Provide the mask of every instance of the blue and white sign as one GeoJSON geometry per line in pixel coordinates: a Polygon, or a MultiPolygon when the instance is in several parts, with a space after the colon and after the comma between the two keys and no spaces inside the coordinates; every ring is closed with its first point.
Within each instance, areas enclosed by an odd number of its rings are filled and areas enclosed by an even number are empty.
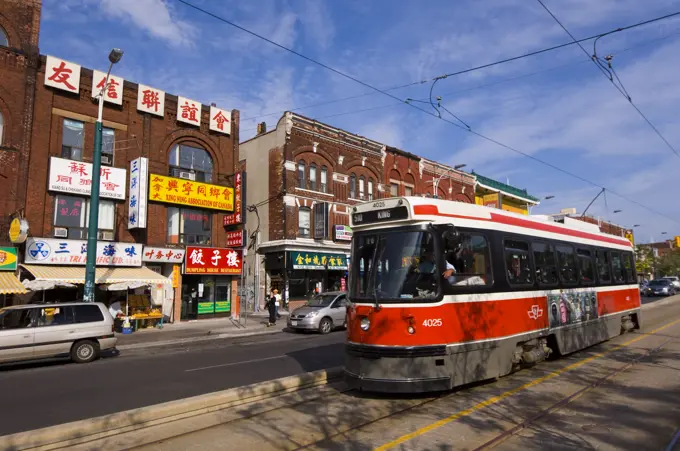
{"type": "MultiPolygon", "coordinates": [[[[28,238],[26,242],[26,252],[24,262],[28,264],[69,265],[85,265],[87,257],[87,242],[83,240],[76,240],[49,238],[28,238]]],[[[97,246],[97,252],[96,265],[101,266],[125,266],[140,267],[142,262],[143,245],[134,243],[110,242],[98,241],[97,246]]]]}
{"type": "Polygon", "coordinates": [[[143,157],[130,161],[130,177],[129,188],[128,211],[128,229],[141,228],[147,228],[147,222],[148,186],[148,159],[143,157]]]}

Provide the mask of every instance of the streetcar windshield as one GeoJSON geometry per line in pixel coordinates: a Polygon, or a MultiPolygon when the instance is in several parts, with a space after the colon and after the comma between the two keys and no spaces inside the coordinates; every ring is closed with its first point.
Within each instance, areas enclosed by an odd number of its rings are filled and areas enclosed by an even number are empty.
{"type": "Polygon", "coordinates": [[[351,266],[350,298],[377,301],[390,301],[401,302],[415,300],[432,300],[438,296],[440,289],[440,270],[434,242],[434,236],[428,231],[418,230],[416,231],[387,231],[356,233],[353,238],[351,266]]]}

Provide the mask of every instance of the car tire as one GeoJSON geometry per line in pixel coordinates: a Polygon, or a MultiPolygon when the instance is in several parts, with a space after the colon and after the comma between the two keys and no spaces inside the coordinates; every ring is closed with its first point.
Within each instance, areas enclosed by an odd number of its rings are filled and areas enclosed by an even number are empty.
{"type": "Polygon", "coordinates": [[[76,363],[87,363],[91,362],[95,360],[99,357],[100,352],[100,348],[98,343],[90,340],[83,340],[77,342],[72,346],[71,353],[71,359],[76,363]]]}
{"type": "Polygon", "coordinates": [[[331,319],[326,317],[321,320],[319,326],[319,332],[322,334],[326,334],[330,333],[333,329],[333,324],[331,319]]]}

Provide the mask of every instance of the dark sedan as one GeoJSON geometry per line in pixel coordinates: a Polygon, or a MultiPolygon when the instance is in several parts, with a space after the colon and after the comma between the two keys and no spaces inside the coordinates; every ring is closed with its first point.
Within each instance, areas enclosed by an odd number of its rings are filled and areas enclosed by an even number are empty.
{"type": "Polygon", "coordinates": [[[659,279],[650,281],[646,288],[645,295],[650,296],[670,296],[676,294],[677,290],[673,284],[669,280],[663,279],[659,279]]]}

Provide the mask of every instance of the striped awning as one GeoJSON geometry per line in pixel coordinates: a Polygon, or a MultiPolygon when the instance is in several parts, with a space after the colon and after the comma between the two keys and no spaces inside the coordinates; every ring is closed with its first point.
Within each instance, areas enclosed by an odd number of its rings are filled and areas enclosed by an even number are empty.
{"type": "MultiPolygon", "coordinates": [[[[136,267],[132,268],[124,267],[117,268],[107,267],[96,267],[95,284],[109,284],[133,281],[151,284],[166,283],[170,283],[169,279],[153,271],[146,267],[136,267]]],[[[38,280],[49,280],[65,282],[76,284],[84,284],[85,280],[85,267],[81,266],[67,266],[35,265],[23,264],[20,266],[29,272],[38,280]]]]}
{"type": "Polygon", "coordinates": [[[0,272],[0,294],[23,294],[27,293],[27,290],[12,272],[0,272]]]}

